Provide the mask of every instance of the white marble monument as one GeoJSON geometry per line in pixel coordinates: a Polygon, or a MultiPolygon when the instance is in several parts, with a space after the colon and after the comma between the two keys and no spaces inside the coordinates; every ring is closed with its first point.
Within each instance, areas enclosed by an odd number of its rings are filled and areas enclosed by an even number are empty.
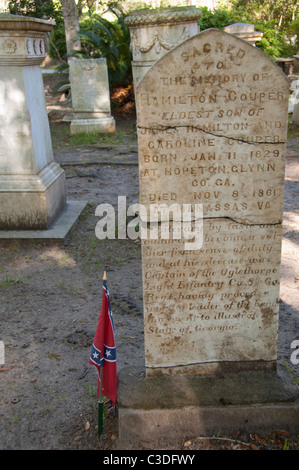
{"type": "Polygon", "coordinates": [[[131,40],[130,44],[133,60],[132,64],[133,78],[135,87],[148,70],[162,57],[169,51],[188,38],[196,34],[200,31],[198,21],[201,15],[201,11],[194,7],[191,6],[187,7],[182,7],[162,8],[146,10],[138,10],[129,13],[124,22],[129,26],[131,40]]]}
{"type": "Polygon", "coordinates": [[[40,66],[45,57],[44,35],[51,31],[54,24],[45,20],[13,15],[0,15],[0,175],[0,230],[44,230],[48,228],[66,204],[64,172],[58,163],[54,162],[48,118],[46,109],[42,76],[40,66]]]}

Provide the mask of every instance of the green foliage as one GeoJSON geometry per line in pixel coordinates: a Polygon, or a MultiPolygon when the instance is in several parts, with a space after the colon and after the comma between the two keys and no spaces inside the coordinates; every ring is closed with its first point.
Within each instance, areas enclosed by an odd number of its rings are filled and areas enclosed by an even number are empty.
{"type": "Polygon", "coordinates": [[[55,19],[56,23],[61,23],[63,20],[60,2],[57,0],[11,0],[8,5],[9,13],[14,14],[28,16],[39,18],[51,18],[55,19]]]}
{"type": "Polygon", "coordinates": [[[81,52],[84,57],[91,57],[95,58],[102,57],[106,58],[110,83],[114,85],[120,84],[125,85],[130,83],[132,77],[131,66],[130,39],[129,29],[124,22],[124,16],[118,14],[117,12],[113,11],[117,16],[116,22],[111,22],[97,15],[95,15],[92,21],[88,20],[80,25],[81,37],[81,52]]]}
{"type": "Polygon", "coordinates": [[[60,60],[63,58],[65,58],[67,53],[66,46],[65,31],[64,24],[63,22],[58,24],[57,24],[51,33],[50,37],[49,48],[49,55],[51,58],[60,60]]]}
{"type": "Polygon", "coordinates": [[[211,28],[224,29],[224,27],[235,22],[236,21],[235,16],[235,12],[229,10],[225,8],[220,8],[213,11],[213,12],[206,7],[201,7],[200,9],[202,14],[199,20],[200,30],[203,30],[211,28]]]}
{"type": "Polygon", "coordinates": [[[256,46],[273,59],[280,57],[291,57],[298,51],[299,45],[299,18],[298,9],[295,11],[295,6],[298,2],[294,0],[285,0],[285,6],[281,1],[275,2],[268,0],[237,0],[232,3],[234,7],[230,9],[220,7],[212,12],[206,7],[201,7],[202,15],[199,21],[200,29],[203,30],[210,28],[224,29],[225,26],[238,22],[254,24],[256,31],[264,33],[261,41],[257,42],[256,46]],[[287,4],[289,8],[285,8],[287,4]]]}
{"type": "Polygon", "coordinates": [[[239,21],[243,21],[254,24],[256,30],[263,33],[263,38],[261,42],[257,43],[257,46],[272,58],[283,57],[292,57],[298,51],[299,43],[299,4],[297,0],[234,0],[232,3],[234,10],[238,13],[239,21]]]}
{"type": "Polygon", "coordinates": [[[267,23],[268,21],[273,22],[276,30],[285,32],[288,28],[291,22],[298,18],[299,6],[297,0],[234,0],[231,2],[234,9],[244,14],[249,18],[267,23]]]}
{"type": "MultiPolygon", "coordinates": [[[[115,85],[121,84],[125,86],[131,83],[132,77],[130,43],[130,34],[129,29],[124,22],[124,15],[119,11],[109,6],[109,10],[116,16],[116,21],[109,21],[99,15],[94,13],[90,10],[89,12],[80,22],[81,50],[75,53],[76,57],[87,58],[106,58],[110,84],[115,85]]],[[[51,38],[52,44],[49,45],[49,53],[51,57],[55,59],[62,58],[66,59],[66,46],[64,25],[60,24],[52,33],[51,38]]],[[[64,73],[66,67],[62,66],[64,73]]]]}

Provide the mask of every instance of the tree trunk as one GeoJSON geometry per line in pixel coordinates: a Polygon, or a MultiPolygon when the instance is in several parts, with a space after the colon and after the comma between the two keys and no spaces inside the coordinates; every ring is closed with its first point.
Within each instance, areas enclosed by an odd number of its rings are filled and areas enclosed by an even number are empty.
{"type": "Polygon", "coordinates": [[[68,55],[72,53],[72,51],[77,51],[81,49],[81,43],[79,33],[79,17],[75,0],[61,0],[62,11],[64,20],[66,41],[66,46],[68,55]]]}

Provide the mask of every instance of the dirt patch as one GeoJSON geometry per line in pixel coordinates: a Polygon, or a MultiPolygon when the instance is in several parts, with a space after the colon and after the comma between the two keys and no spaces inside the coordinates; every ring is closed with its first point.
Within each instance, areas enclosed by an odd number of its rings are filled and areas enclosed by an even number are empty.
{"type": "MultiPolygon", "coordinates": [[[[118,369],[130,365],[144,367],[144,352],[140,242],[129,240],[98,240],[95,236],[95,228],[98,218],[94,215],[97,204],[110,203],[116,207],[118,195],[126,196],[128,205],[138,200],[138,169],[136,164],[122,164],[112,157],[127,147],[129,154],[136,142],[134,106],[125,103],[126,113],[119,112],[121,107],[114,108],[118,133],[113,137],[101,137],[95,142],[73,144],[69,131],[69,124],[62,119],[70,110],[70,101],[60,101],[51,94],[50,86],[55,79],[46,76],[45,86],[55,157],[59,160],[67,152],[82,156],[81,164],[64,166],[68,200],[87,200],[88,205],[75,226],[66,245],[26,244],[13,243],[9,246],[1,246],[0,283],[0,339],[5,345],[5,363],[0,370],[0,408],[1,422],[0,435],[1,449],[61,449],[117,449],[117,415],[113,416],[109,400],[105,405],[104,431],[100,442],[97,436],[97,377],[95,368],[87,364],[101,304],[101,278],[106,269],[114,319],[118,361],[118,369]],[[99,163],[85,164],[86,154],[99,158],[99,163]],[[110,165],[101,161],[104,152],[111,153],[110,165]]],[[[299,366],[291,365],[294,378],[285,364],[290,366],[291,342],[299,336],[298,290],[299,224],[298,185],[299,154],[295,152],[297,141],[290,141],[291,156],[287,161],[279,346],[279,372],[290,381],[299,377],[299,366]]],[[[243,449],[298,448],[299,438],[283,430],[278,430],[270,436],[248,435],[240,430],[237,435],[208,438],[182,436],[181,442],[148,444],[136,442],[135,449],[243,449]]],[[[118,91],[118,97],[127,95],[118,91]]]]}

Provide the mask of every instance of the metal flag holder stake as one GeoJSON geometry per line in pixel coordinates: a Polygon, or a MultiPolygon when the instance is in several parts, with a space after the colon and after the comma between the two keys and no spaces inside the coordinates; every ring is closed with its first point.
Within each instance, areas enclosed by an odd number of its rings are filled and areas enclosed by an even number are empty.
{"type": "Polygon", "coordinates": [[[103,367],[102,365],[100,372],[100,391],[98,403],[98,438],[99,440],[103,431],[103,416],[104,412],[103,407],[102,385],[103,379],[103,367]]]}
{"type": "MultiPolygon", "coordinates": [[[[103,431],[103,418],[104,414],[103,393],[103,374],[104,360],[104,356],[103,359],[103,363],[100,369],[100,390],[98,404],[98,438],[99,440],[101,436],[103,431]]],[[[106,271],[104,271],[103,280],[103,281],[107,281],[106,271]]]]}

